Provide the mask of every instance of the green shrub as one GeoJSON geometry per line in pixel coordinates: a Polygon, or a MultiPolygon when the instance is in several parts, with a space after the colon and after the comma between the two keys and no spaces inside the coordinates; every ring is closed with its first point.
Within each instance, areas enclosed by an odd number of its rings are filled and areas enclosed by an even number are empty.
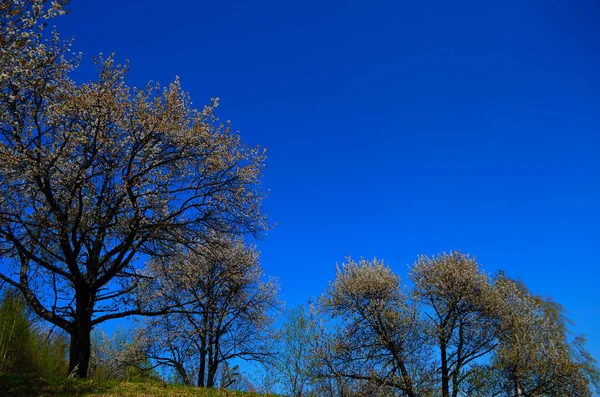
{"type": "Polygon", "coordinates": [[[34,322],[28,310],[27,304],[19,292],[13,289],[5,289],[1,295],[0,312],[0,372],[8,374],[33,374],[41,376],[64,376],[68,369],[66,355],[68,348],[68,338],[64,333],[46,329],[42,327],[34,327],[34,322]]]}
{"type": "Polygon", "coordinates": [[[29,372],[33,365],[33,344],[34,336],[31,330],[30,323],[27,314],[27,307],[22,297],[15,291],[11,289],[6,289],[3,294],[0,306],[0,372],[10,373],[29,372]]]}

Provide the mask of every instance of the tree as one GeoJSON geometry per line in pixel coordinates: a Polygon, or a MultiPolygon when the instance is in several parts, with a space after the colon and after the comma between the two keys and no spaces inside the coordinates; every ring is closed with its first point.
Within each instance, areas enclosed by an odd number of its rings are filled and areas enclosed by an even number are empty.
{"type": "Polygon", "coordinates": [[[94,379],[106,380],[125,379],[160,379],[159,375],[153,370],[146,370],[150,365],[146,357],[142,354],[141,350],[135,343],[133,339],[133,334],[128,329],[117,329],[110,337],[102,330],[95,329],[92,333],[92,350],[90,364],[90,377],[94,379]]]}
{"type": "Polygon", "coordinates": [[[194,109],[178,80],[163,89],[157,84],[149,84],[142,89],[130,89],[125,83],[128,67],[115,64],[113,57],[97,58],[98,80],[78,85],[68,78],[78,60],[69,58],[69,46],[54,33],[50,39],[43,39],[41,20],[64,12],[59,1],[45,7],[45,1],[23,1],[1,0],[0,37],[0,235],[1,279],[18,289],[38,315],[69,333],[71,339],[69,371],[80,378],[88,375],[91,329],[104,321],[132,315],[156,315],[166,310],[147,311],[130,297],[140,283],[139,263],[150,256],[163,255],[174,246],[202,240],[211,231],[227,234],[260,233],[267,225],[261,210],[262,192],[259,184],[265,158],[263,149],[245,147],[227,123],[223,124],[214,116],[217,100],[200,110],[194,109]]]}
{"type": "Polygon", "coordinates": [[[401,279],[380,261],[376,259],[372,261],[362,259],[357,262],[348,257],[346,262],[337,271],[336,277],[321,300],[322,311],[336,321],[331,326],[335,328],[332,342],[320,358],[332,375],[360,381],[385,389],[391,388],[403,395],[411,397],[425,394],[430,385],[429,352],[424,331],[416,310],[408,295],[401,287],[401,279]]]}
{"type": "Polygon", "coordinates": [[[277,300],[278,286],[274,279],[265,279],[255,248],[246,246],[242,240],[214,236],[210,243],[197,246],[168,257],[152,260],[145,274],[150,281],[142,291],[150,302],[162,301],[161,305],[171,306],[178,309],[161,316],[147,319],[139,335],[139,342],[148,357],[158,365],[165,365],[174,369],[185,384],[196,383],[198,387],[215,387],[220,367],[234,359],[261,361],[273,354],[270,344],[275,339],[272,324],[274,311],[278,310],[279,304],[277,300]]]}
{"type": "Polygon", "coordinates": [[[493,379],[486,379],[487,383],[495,385],[498,392],[511,397],[548,396],[562,396],[566,395],[589,396],[593,394],[590,387],[594,383],[598,386],[599,372],[595,361],[585,350],[583,337],[577,337],[572,341],[568,340],[567,321],[562,306],[553,301],[532,294],[523,283],[508,278],[503,272],[495,278],[494,286],[497,303],[499,346],[487,371],[493,379]]]}
{"type": "Polygon", "coordinates": [[[457,397],[461,391],[461,384],[473,374],[470,367],[477,368],[474,364],[494,350],[496,343],[495,325],[492,313],[492,285],[488,277],[480,269],[475,259],[458,251],[433,257],[420,256],[411,270],[410,275],[414,285],[415,298],[426,308],[424,312],[428,328],[437,346],[440,356],[439,362],[440,388],[443,397],[457,397]]]}
{"type": "Polygon", "coordinates": [[[311,385],[311,381],[314,376],[315,356],[314,358],[315,342],[318,336],[316,325],[303,305],[289,311],[278,335],[278,351],[276,365],[284,388],[289,395],[296,397],[300,397],[306,394],[311,385]]]}
{"type": "Polygon", "coordinates": [[[229,389],[237,391],[248,392],[255,392],[255,387],[250,381],[240,370],[239,366],[237,365],[230,367],[228,362],[223,362],[219,369],[220,375],[220,389],[229,389]]]}

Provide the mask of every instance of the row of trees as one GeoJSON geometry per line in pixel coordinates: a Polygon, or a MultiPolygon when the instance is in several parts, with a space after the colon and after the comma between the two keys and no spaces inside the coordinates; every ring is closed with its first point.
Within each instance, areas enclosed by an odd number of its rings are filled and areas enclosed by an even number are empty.
{"type": "Polygon", "coordinates": [[[484,273],[474,258],[457,251],[433,257],[421,256],[409,272],[410,289],[382,261],[361,259],[358,263],[350,258],[341,266],[326,292],[307,309],[293,311],[282,328],[277,369],[289,395],[347,396],[352,395],[449,396],[591,396],[593,388],[599,385],[600,377],[596,362],[585,350],[583,336],[570,336],[564,311],[558,303],[534,294],[522,283],[500,273],[493,278],[484,273]]]}
{"type": "MultiPolygon", "coordinates": [[[[220,240],[208,248],[152,261],[144,275],[148,280],[140,294],[154,296],[148,301],[175,308],[166,313],[139,321],[136,328],[109,338],[103,333],[96,333],[92,349],[91,375],[97,378],[159,377],[156,368],[171,381],[201,387],[230,387],[284,393],[294,396],[460,396],[591,396],[593,387],[599,385],[600,377],[596,362],[585,350],[584,338],[569,334],[564,310],[558,303],[533,294],[524,284],[501,273],[492,278],[482,270],[474,258],[459,252],[419,258],[409,272],[409,287],[380,260],[349,259],[338,268],[336,276],[323,295],[308,305],[289,311],[279,328],[274,321],[280,307],[277,297],[277,284],[263,275],[256,250],[237,240],[220,240]],[[270,382],[251,384],[235,364],[240,359],[260,363],[270,382]]],[[[32,367],[33,346],[45,346],[46,356],[54,354],[54,364],[44,368],[61,368],[67,343],[61,333],[42,339],[43,331],[32,333],[24,299],[8,289],[0,307],[0,371],[20,371],[32,367]]]]}
{"type": "MultiPolygon", "coordinates": [[[[272,383],[263,391],[282,392],[295,396],[311,395],[328,396],[374,395],[431,396],[589,396],[600,377],[595,362],[585,351],[583,338],[569,335],[564,309],[557,303],[534,294],[523,284],[500,273],[493,278],[483,272],[473,257],[457,252],[431,257],[420,257],[409,272],[410,290],[381,260],[348,260],[338,268],[336,277],[322,296],[308,306],[289,311],[281,327],[276,328],[273,321],[279,307],[276,282],[263,277],[256,251],[237,241],[222,240],[210,249],[154,261],[145,275],[151,281],[145,285],[144,294],[158,294],[164,305],[178,308],[165,314],[140,321],[136,330],[110,338],[98,333],[92,352],[91,372],[95,377],[126,378],[158,368],[172,381],[202,387],[251,387],[235,365],[237,359],[258,361],[271,376],[272,383]]],[[[28,326],[22,314],[12,317],[0,314],[1,329],[16,328],[14,335],[24,335],[19,329],[28,326]]],[[[4,300],[2,312],[24,312],[24,302],[11,292],[4,300]]],[[[61,362],[59,350],[55,362],[61,362]]],[[[32,349],[12,349],[25,352],[32,349]]]]}

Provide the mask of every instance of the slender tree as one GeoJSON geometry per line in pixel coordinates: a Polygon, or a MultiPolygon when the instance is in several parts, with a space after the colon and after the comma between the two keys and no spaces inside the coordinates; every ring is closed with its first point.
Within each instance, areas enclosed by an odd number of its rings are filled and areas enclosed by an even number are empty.
{"type": "Polygon", "coordinates": [[[370,261],[363,259],[357,262],[348,257],[346,263],[338,268],[335,280],[331,283],[327,292],[321,299],[322,311],[335,320],[331,325],[335,330],[329,347],[320,356],[324,366],[330,369],[333,376],[347,378],[370,383],[380,387],[393,389],[405,396],[412,397],[423,395],[427,391],[430,384],[429,369],[429,353],[424,332],[415,307],[407,293],[402,289],[400,278],[379,260],[370,261]]]}
{"type": "Polygon", "coordinates": [[[234,359],[261,361],[270,357],[273,353],[271,346],[274,339],[273,317],[280,305],[277,299],[278,285],[274,279],[266,279],[258,258],[258,252],[252,247],[247,247],[242,240],[218,237],[207,244],[198,246],[193,250],[181,251],[167,258],[158,258],[152,261],[144,274],[152,280],[142,291],[152,305],[160,301],[162,306],[169,306],[177,309],[164,315],[147,319],[139,334],[138,343],[144,347],[146,355],[156,363],[173,368],[184,383],[201,387],[213,387],[217,385],[219,371],[222,366],[234,359]]]}
{"type": "Polygon", "coordinates": [[[300,397],[309,393],[312,381],[315,376],[314,372],[315,362],[314,352],[316,346],[315,342],[318,337],[317,326],[304,306],[300,306],[287,312],[286,319],[282,326],[278,335],[278,351],[276,365],[280,377],[280,381],[289,395],[296,397],[300,397]]]}
{"type": "Polygon", "coordinates": [[[458,397],[461,392],[461,384],[473,374],[471,367],[492,352],[496,346],[495,320],[492,314],[492,285],[488,276],[481,271],[475,259],[458,251],[433,257],[420,256],[409,273],[414,285],[415,298],[426,308],[423,312],[428,328],[439,352],[439,386],[443,397],[458,397]]]}
{"type": "Polygon", "coordinates": [[[219,122],[214,113],[217,100],[200,110],[193,108],[187,94],[182,91],[178,80],[163,89],[155,83],[140,89],[130,89],[125,83],[128,67],[116,65],[112,57],[97,59],[98,79],[79,85],[68,78],[77,62],[69,59],[69,47],[54,33],[47,40],[42,33],[43,19],[62,13],[62,5],[58,2],[0,0],[0,279],[19,289],[37,315],[68,332],[71,338],[69,372],[79,377],[87,377],[90,354],[90,333],[93,327],[107,320],[133,315],[155,315],[165,310],[148,311],[129,298],[140,282],[139,263],[150,255],[162,255],[174,245],[184,245],[200,240],[211,231],[227,234],[259,233],[266,225],[260,206],[263,195],[259,184],[264,162],[264,150],[244,146],[228,124],[219,122]]]}

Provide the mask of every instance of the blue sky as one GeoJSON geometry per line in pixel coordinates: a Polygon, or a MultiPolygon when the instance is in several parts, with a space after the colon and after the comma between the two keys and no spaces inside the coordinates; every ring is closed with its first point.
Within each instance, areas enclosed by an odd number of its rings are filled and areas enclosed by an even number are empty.
{"type": "Polygon", "coordinates": [[[213,97],[221,97],[220,117],[231,120],[247,143],[267,146],[269,157],[264,183],[271,191],[264,208],[278,225],[260,243],[264,267],[282,283],[281,297],[292,307],[323,291],[345,255],[383,258],[401,276],[419,253],[430,254],[456,249],[476,255],[488,273],[504,268],[510,276],[522,278],[536,293],[555,298],[567,308],[576,332],[587,334],[591,353],[600,360],[600,261],[597,251],[600,245],[600,155],[600,3],[591,1],[417,2],[387,1],[358,2],[318,1],[226,1],[222,2],[74,0],[70,15],[54,22],[63,36],[75,36],[74,50],[85,53],[77,78],[92,78],[91,55],[115,52],[118,60],[131,60],[131,85],[141,86],[151,79],[166,84],[178,76],[198,107],[213,97]]]}

